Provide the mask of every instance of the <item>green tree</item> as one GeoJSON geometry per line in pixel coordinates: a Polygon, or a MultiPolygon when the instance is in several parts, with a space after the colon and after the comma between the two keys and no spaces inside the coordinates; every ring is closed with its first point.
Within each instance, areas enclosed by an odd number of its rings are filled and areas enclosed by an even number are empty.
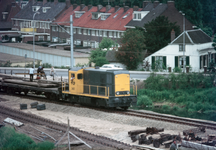
{"type": "Polygon", "coordinates": [[[105,49],[105,47],[108,51],[111,47],[116,47],[118,44],[116,42],[109,38],[103,38],[99,45],[100,50],[101,49],[105,49]]]}
{"type": "Polygon", "coordinates": [[[117,43],[111,39],[109,38],[103,38],[100,44],[99,43],[99,48],[95,49],[97,50],[92,50],[91,53],[89,60],[91,64],[91,62],[95,63],[95,66],[102,66],[103,64],[107,64],[109,63],[106,58],[106,54],[108,49],[109,50],[111,47],[116,46],[117,46],[117,43]],[[106,48],[107,50],[106,50],[102,50],[106,48]]]}
{"type": "Polygon", "coordinates": [[[169,22],[168,18],[164,16],[160,16],[154,19],[150,22],[144,25],[146,32],[144,32],[146,48],[147,48],[148,52],[153,53],[164,47],[169,43],[170,43],[171,36],[171,32],[173,28],[174,29],[176,38],[180,33],[180,27],[174,23],[169,22]]]}
{"type": "Polygon", "coordinates": [[[116,54],[116,58],[122,63],[126,65],[127,69],[132,70],[136,69],[139,63],[141,63],[144,58],[145,42],[143,32],[139,32],[142,30],[138,29],[128,29],[124,34],[121,40],[122,45],[119,49],[116,54]]]}

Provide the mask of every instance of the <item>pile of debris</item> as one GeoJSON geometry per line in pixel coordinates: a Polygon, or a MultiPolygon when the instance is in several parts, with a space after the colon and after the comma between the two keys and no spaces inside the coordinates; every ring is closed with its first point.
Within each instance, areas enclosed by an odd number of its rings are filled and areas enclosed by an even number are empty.
{"type": "Polygon", "coordinates": [[[154,147],[158,148],[162,145],[166,146],[165,147],[165,148],[169,148],[173,141],[173,140],[177,140],[180,141],[181,139],[179,135],[163,134],[163,133],[158,135],[160,136],[156,138],[150,135],[157,134],[160,132],[162,132],[164,131],[163,127],[162,129],[160,129],[153,127],[147,127],[146,129],[142,130],[137,130],[129,131],[128,134],[131,138],[132,142],[136,142],[138,139],[138,143],[139,145],[144,144],[148,145],[153,144],[154,147]]]}
{"type": "Polygon", "coordinates": [[[163,127],[162,129],[160,129],[153,127],[148,127],[145,129],[141,130],[137,130],[129,131],[128,134],[131,138],[132,142],[134,142],[138,141],[139,146],[140,145],[143,144],[148,145],[153,144],[154,147],[159,148],[162,144],[165,148],[169,148],[171,144],[172,144],[174,140],[180,142],[179,146],[187,147],[192,148],[199,150],[208,150],[206,149],[211,150],[213,147],[213,150],[216,150],[216,136],[215,134],[203,135],[206,131],[204,127],[193,128],[188,130],[184,130],[183,133],[183,134],[184,137],[182,139],[180,135],[175,135],[160,133],[158,132],[162,132],[164,131],[163,127]],[[159,134],[154,136],[153,135],[153,134],[159,134]]]}

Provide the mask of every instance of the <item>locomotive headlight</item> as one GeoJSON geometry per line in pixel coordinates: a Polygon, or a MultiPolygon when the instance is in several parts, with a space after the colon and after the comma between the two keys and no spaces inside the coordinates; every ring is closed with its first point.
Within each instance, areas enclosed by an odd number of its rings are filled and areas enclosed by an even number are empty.
{"type": "Polygon", "coordinates": [[[129,90],[128,92],[127,90],[127,94],[130,94],[129,90]]]}
{"type": "Polygon", "coordinates": [[[116,92],[116,95],[119,95],[119,92],[116,92]]]}

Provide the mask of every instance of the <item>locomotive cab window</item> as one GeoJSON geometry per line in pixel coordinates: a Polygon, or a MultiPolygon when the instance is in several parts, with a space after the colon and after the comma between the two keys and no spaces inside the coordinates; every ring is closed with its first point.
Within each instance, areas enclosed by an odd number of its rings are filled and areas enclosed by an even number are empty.
{"type": "Polygon", "coordinates": [[[75,79],[75,74],[73,73],[71,73],[71,80],[75,79]]]}
{"type": "Polygon", "coordinates": [[[82,79],[83,78],[83,74],[78,74],[77,77],[78,79],[82,79]]]}

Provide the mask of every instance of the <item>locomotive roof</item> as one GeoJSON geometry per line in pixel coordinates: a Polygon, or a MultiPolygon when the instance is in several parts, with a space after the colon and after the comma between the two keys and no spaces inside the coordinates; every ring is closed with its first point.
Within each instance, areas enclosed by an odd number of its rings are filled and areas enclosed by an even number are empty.
{"type": "Polygon", "coordinates": [[[102,72],[107,72],[115,74],[129,74],[129,71],[125,70],[117,70],[113,69],[113,70],[108,69],[110,70],[106,69],[108,70],[104,69],[100,69],[90,68],[86,68],[86,69],[82,67],[75,67],[68,69],[72,71],[77,71],[81,69],[83,69],[87,71],[102,72]]]}
{"type": "Polygon", "coordinates": [[[102,72],[107,72],[115,74],[129,74],[129,71],[125,70],[117,70],[113,69],[113,70],[108,69],[110,70],[102,69],[88,68],[89,69],[84,69],[88,71],[102,72]]]}

